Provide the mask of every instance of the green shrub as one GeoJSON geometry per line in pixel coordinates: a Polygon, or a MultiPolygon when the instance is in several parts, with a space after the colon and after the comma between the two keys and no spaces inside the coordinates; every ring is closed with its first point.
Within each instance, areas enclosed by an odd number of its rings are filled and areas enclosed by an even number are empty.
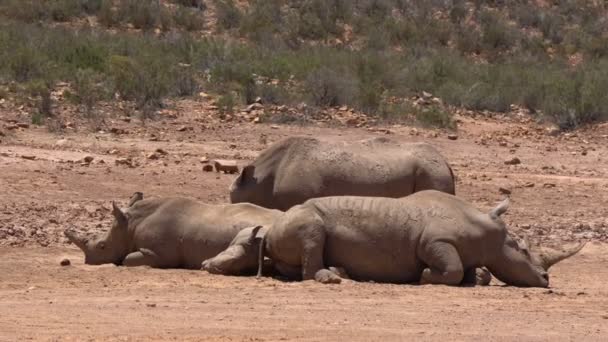
{"type": "Polygon", "coordinates": [[[204,17],[202,12],[198,10],[187,8],[183,8],[179,7],[176,12],[173,19],[176,25],[183,28],[188,31],[199,31],[203,29],[205,25],[204,17]]]}
{"type": "Polygon", "coordinates": [[[337,106],[355,103],[359,94],[358,84],[357,79],[346,70],[340,72],[326,67],[322,67],[310,73],[306,80],[305,88],[310,95],[313,104],[319,106],[337,106]]]}
{"type": "Polygon", "coordinates": [[[97,103],[99,101],[106,98],[107,87],[104,83],[103,77],[95,71],[91,69],[79,69],[74,76],[72,83],[72,88],[75,93],[71,97],[72,101],[78,104],[83,105],[85,117],[92,118],[94,107],[97,103]]]}
{"type": "Polygon", "coordinates": [[[419,109],[415,113],[416,120],[423,126],[441,128],[456,129],[456,124],[451,113],[440,108],[435,106],[430,106],[432,107],[419,109]]]}
{"type": "Polygon", "coordinates": [[[242,14],[236,5],[235,6],[234,0],[214,0],[216,11],[217,23],[218,27],[222,29],[227,30],[235,28],[239,26],[242,18],[242,14]]]}
{"type": "Polygon", "coordinates": [[[157,1],[126,0],[121,0],[118,15],[124,21],[132,24],[136,29],[150,30],[155,28],[160,24],[161,10],[157,1]]]}

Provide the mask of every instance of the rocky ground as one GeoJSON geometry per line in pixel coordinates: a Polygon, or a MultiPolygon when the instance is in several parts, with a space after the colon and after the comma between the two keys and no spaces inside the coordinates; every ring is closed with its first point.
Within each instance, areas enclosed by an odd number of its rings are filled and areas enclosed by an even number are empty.
{"type": "Polygon", "coordinates": [[[32,126],[19,112],[3,111],[0,120],[0,340],[16,340],[24,338],[75,340],[137,339],[168,340],[208,339],[213,340],[401,340],[411,338],[468,340],[477,338],[543,340],[602,340],[608,336],[608,249],[608,125],[601,125],[563,134],[537,125],[525,116],[514,115],[495,117],[458,115],[459,133],[369,122],[344,107],[310,121],[293,119],[294,125],[278,124],[286,117],[271,120],[254,106],[234,117],[210,117],[205,110],[167,112],[144,125],[128,117],[109,118],[104,130],[92,132],[79,122],[63,121],[58,130],[32,126]],[[227,187],[236,175],[202,171],[206,161],[216,159],[234,160],[241,166],[274,141],[296,134],[351,140],[383,135],[402,141],[426,141],[436,145],[455,167],[458,194],[486,211],[509,194],[513,203],[504,218],[514,233],[527,236],[534,242],[557,246],[579,241],[590,241],[580,254],[550,269],[552,289],[522,289],[503,287],[497,282],[486,288],[456,288],[441,286],[402,286],[348,282],[337,286],[325,286],[311,282],[287,283],[276,280],[213,276],[200,271],[138,269],[84,266],[81,253],[61,234],[66,227],[90,231],[107,229],[111,223],[111,200],[124,204],[134,191],[143,191],[146,197],[173,195],[188,196],[212,203],[227,202],[227,187]],[[60,259],[69,257],[72,266],[59,266],[60,259]]]}

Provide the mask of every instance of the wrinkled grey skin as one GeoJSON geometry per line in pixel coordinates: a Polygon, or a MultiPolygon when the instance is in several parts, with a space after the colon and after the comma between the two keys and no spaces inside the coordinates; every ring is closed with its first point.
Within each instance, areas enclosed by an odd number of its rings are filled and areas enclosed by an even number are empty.
{"type": "Polygon", "coordinates": [[[412,143],[404,144],[385,138],[376,138],[352,142],[331,142],[308,137],[295,136],[277,142],[261,153],[255,161],[243,168],[240,174],[229,187],[231,203],[248,202],[268,208],[280,209],[284,211],[311,198],[348,195],[400,198],[425,189],[432,189],[455,194],[455,182],[452,170],[442,155],[433,147],[426,143],[412,143]]]}
{"type": "Polygon", "coordinates": [[[243,268],[256,268],[264,254],[273,260],[277,269],[287,276],[300,272],[303,280],[313,279],[325,283],[338,283],[340,278],[327,269],[327,265],[342,267],[353,280],[382,282],[459,285],[463,283],[485,281],[476,274],[476,268],[486,266],[496,278],[509,285],[525,287],[547,287],[549,283],[547,270],[555,263],[578,252],[585,244],[560,252],[544,248],[531,249],[527,242],[519,244],[508,233],[504,223],[499,216],[508,210],[508,198],[488,213],[481,212],[460,198],[443,192],[428,189],[401,199],[344,196],[313,199],[294,207],[281,216],[269,227],[247,228],[240,232],[226,251],[203,263],[203,268],[215,273],[236,274],[243,268]]]}
{"type": "Polygon", "coordinates": [[[64,232],[68,239],[85,253],[85,264],[96,265],[110,263],[127,266],[149,266],[157,268],[176,268],[199,269],[202,261],[215,255],[227,248],[230,242],[240,230],[260,221],[269,224],[282,212],[247,204],[207,205],[191,199],[177,197],[173,198],[143,199],[142,193],[136,193],[132,198],[128,208],[123,211],[113,203],[113,214],[115,218],[112,228],[106,233],[89,238],[70,230],[64,232]]]}

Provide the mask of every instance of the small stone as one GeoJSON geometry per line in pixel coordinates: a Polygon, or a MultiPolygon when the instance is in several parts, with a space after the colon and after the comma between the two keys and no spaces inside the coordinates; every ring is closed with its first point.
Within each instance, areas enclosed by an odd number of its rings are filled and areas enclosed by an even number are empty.
{"type": "Polygon", "coordinates": [[[202,169],[203,169],[204,172],[212,172],[213,170],[213,166],[211,164],[207,164],[205,165],[204,165],[202,169]]]}
{"type": "Polygon", "coordinates": [[[261,123],[261,118],[259,117],[255,117],[253,121],[253,123],[261,123]]]}
{"type": "Polygon", "coordinates": [[[499,187],[499,192],[506,195],[510,195],[512,192],[511,190],[503,187],[499,187]]]}
{"type": "Polygon", "coordinates": [[[83,159],[84,163],[91,163],[94,159],[94,157],[92,156],[85,156],[83,159]]]}
{"type": "Polygon", "coordinates": [[[157,153],[163,155],[167,155],[168,153],[168,152],[161,148],[158,148],[154,151],[157,153]]]}
{"type": "Polygon", "coordinates": [[[69,266],[71,263],[69,259],[65,258],[61,260],[60,263],[61,266],[69,266]]]}
{"type": "Polygon", "coordinates": [[[230,149],[235,149],[237,148],[237,144],[233,143],[232,142],[229,146],[230,149]]]}
{"type": "Polygon", "coordinates": [[[113,149],[109,151],[108,154],[113,155],[115,155],[119,153],[120,152],[116,149],[113,149]]]}
{"type": "Polygon", "coordinates": [[[270,126],[271,129],[279,129],[279,126],[275,125],[270,126]]]}
{"type": "Polygon", "coordinates": [[[156,304],[154,303],[150,303],[146,304],[148,306],[146,307],[151,307],[152,308],[156,307],[156,304]]]}
{"type": "Polygon", "coordinates": [[[521,160],[519,158],[515,157],[514,158],[507,160],[503,163],[506,165],[516,165],[521,164],[521,160]]]}
{"type": "Polygon", "coordinates": [[[157,153],[153,152],[151,153],[149,153],[146,157],[151,160],[155,160],[159,159],[159,155],[157,153]]]}
{"type": "Polygon", "coordinates": [[[183,132],[189,129],[189,127],[185,126],[180,126],[177,130],[177,131],[182,132],[183,132]]]}
{"type": "Polygon", "coordinates": [[[529,188],[531,188],[535,186],[535,183],[529,182],[526,183],[522,186],[529,188]]]}
{"type": "Polygon", "coordinates": [[[459,137],[455,134],[450,134],[446,137],[450,140],[457,140],[458,138],[459,137]]]}
{"type": "Polygon", "coordinates": [[[28,160],[35,160],[36,158],[36,156],[30,155],[22,155],[21,158],[28,160]]]}
{"type": "Polygon", "coordinates": [[[581,155],[585,156],[589,153],[588,152],[587,150],[583,150],[581,153],[581,155]]]}
{"type": "Polygon", "coordinates": [[[57,146],[65,146],[68,142],[68,140],[66,139],[62,139],[58,140],[55,144],[57,146]]]}
{"type": "Polygon", "coordinates": [[[206,157],[201,157],[199,160],[200,163],[205,164],[209,162],[209,159],[206,157]]]}
{"type": "Polygon", "coordinates": [[[552,188],[556,187],[556,184],[554,183],[544,183],[543,186],[545,188],[552,188]]]}
{"type": "Polygon", "coordinates": [[[431,98],[432,97],[434,96],[432,94],[425,91],[423,91],[422,94],[423,97],[427,99],[431,98]]]}
{"type": "Polygon", "coordinates": [[[233,174],[234,173],[238,173],[239,170],[236,161],[228,160],[215,160],[214,163],[214,167],[215,165],[216,172],[221,172],[233,174]]]}

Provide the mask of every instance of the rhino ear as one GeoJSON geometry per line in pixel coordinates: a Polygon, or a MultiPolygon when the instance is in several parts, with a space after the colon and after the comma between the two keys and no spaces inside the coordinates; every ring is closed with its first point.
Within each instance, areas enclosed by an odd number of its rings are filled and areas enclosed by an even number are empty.
{"type": "Polygon", "coordinates": [[[263,226],[259,225],[254,227],[248,241],[249,244],[253,243],[257,237],[257,235],[259,231],[263,226]]]}
{"type": "Polygon", "coordinates": [[[130,207],[137,202],[141,200],[143,200],[143,193],[141,192],[135,192],[130,199],[128,206],[129,207],[130,207]]]}
{"type": "Polygon", "coordinates": [[[119,227],[126,227],[127,225],[127,218],[124,212],[118,207],[114,201],[112,201],[112,212],[117,222],[119,227]]]}
{"type": "Polygon", "coordinates": [[[248,165],[243,168],[240,176],[239,177],[239,184],[242,185],[246,183],[249,180],[254,178],[255,166],[253,165],[248,165]]]}

